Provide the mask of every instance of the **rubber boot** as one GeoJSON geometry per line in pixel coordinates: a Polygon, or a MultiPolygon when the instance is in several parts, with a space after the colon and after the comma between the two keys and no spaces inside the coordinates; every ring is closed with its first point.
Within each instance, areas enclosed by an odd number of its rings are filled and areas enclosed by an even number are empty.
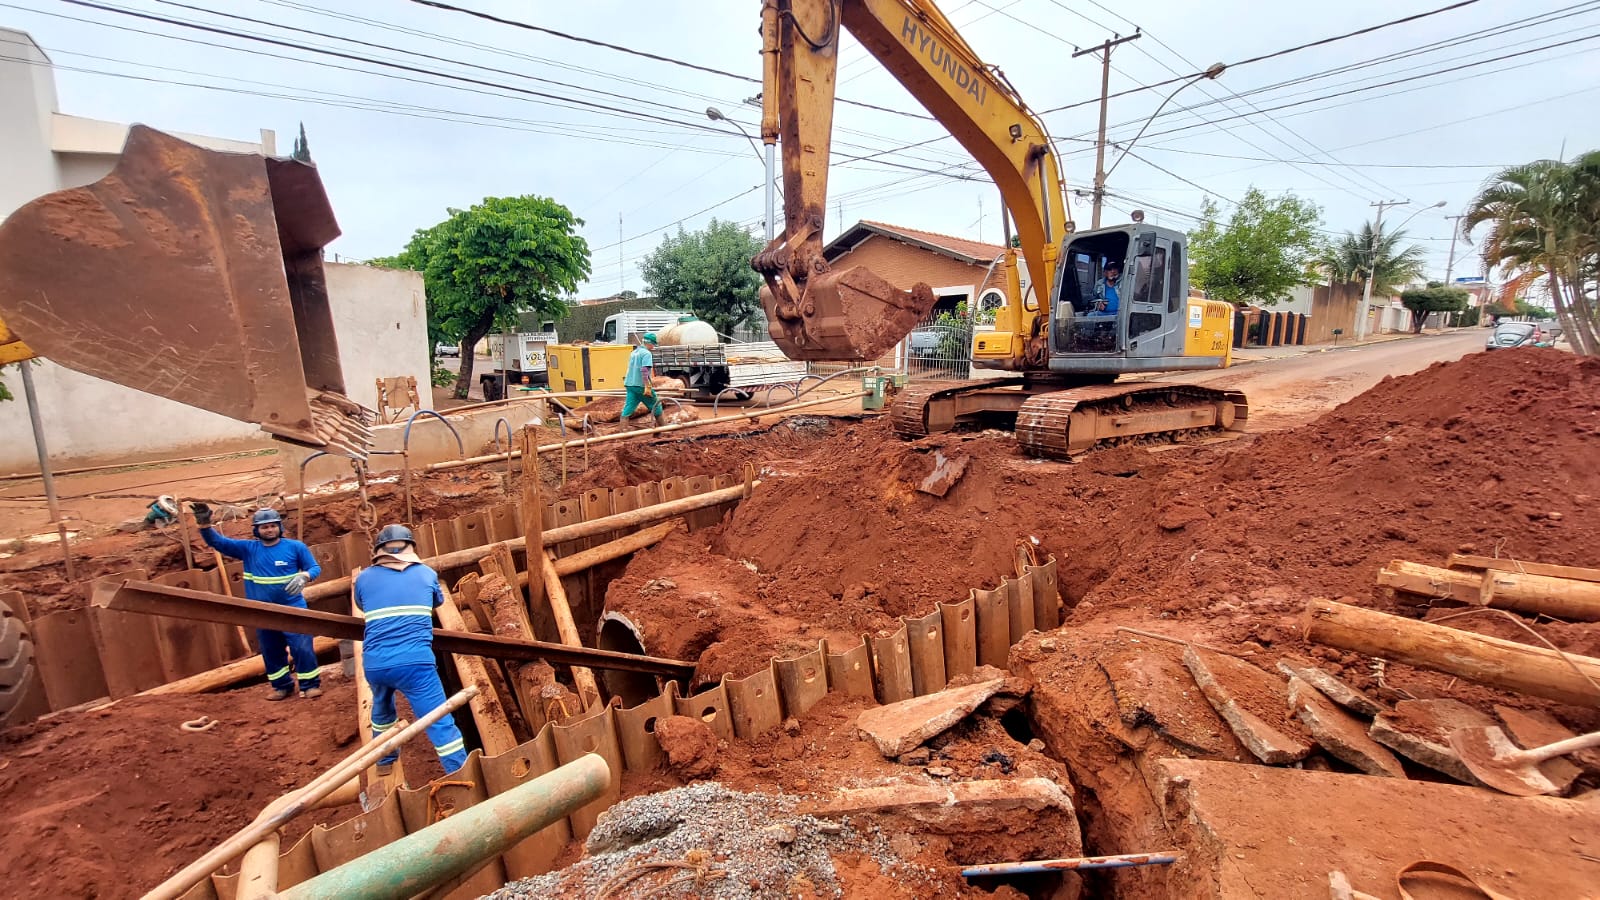
{"type": "Polygon", "coordinates": [[[290,690],[275,690],[265,698],[270,701],[282,701],[290,698],[294,696],[294,692],[290,690]]]}
{"type": "Polygon", "coordinates": [[[655,426],[660,427],[665,425],[664,414],[660,413],[654,413],[653,418],[655,426]]]}

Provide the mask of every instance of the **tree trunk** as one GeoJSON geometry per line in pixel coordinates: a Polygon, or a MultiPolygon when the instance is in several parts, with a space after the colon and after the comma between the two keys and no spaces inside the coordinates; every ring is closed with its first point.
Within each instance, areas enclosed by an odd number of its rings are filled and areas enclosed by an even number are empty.
{"type": "MultiPolygon", "coordinates": [[[[1581,275],[1574,264],[1573,270],[1564,281],[1571,293],[1569,307],[1569,317],[1573,319],[1588,349],[1578,351],[1582,355],[1591,356],[1600,354],[1600,323],[1595,315],[1593,308],[1583,295],[1581,275]]],[[[1569,337],[1569,342],[1578,347],[1578,343],[1569,337]]]]}
{"type": "Polygon", "coordinates": [[[491,330],[493,322],[492,315],[475,323],[466,333],[462,340],[459,372],[454,391],[455,399],[467,401],[474,374],[475,360],[473,349],[491,330]]]}

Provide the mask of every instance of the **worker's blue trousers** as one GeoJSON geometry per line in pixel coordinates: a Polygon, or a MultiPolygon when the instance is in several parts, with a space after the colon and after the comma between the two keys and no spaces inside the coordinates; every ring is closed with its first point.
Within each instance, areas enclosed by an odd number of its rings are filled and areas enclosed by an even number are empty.
{"type": "MultiPolygon", "coordinates": [[[[395,691],[403,693],[410,704],[414,716],[420,718],[445,703],[446,697],[437,669],[431,663],[380,668],[367,668],[364,674],[373,692],[372,729],[375,740],[396,723],[395,691]]],[[[447,774],[461,768],[466,762],[467,756],[463,738],[451,715],[446,715],[427,729],[427,734],[447,774]]],[[[393,763],[400,755],[397,749],[380,760],[380,765],[393,763]]]]}
{"type": "Polygon", "coordinates": [[[320,670],[313,647],[313,641],[310,636],[270,630],[258,629],[256,633],[268,680],[276,690],[293,692],[297,681],[301,690],[309,690],[320,686],[320,670]],[[294,673],[291,675],[291,652],[294,673]]]}

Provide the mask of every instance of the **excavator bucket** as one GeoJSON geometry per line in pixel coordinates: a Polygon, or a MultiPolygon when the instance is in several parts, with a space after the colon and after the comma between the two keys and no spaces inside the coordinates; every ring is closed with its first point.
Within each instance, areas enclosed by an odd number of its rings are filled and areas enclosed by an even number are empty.
{"type": "Polygon", "coordinates": [[[901,290],[861,265],[841,271],[830,271],[812,275],[805,285],[795,310],[785,309],[768,286],[759,293],[768,318],[770,336],[790,359],[812,361],[871,362],[883,356],[928,314],[938,300],[926,284],[916,284],[911,291],[901,290]]]}
{"type": "Polygon", "coordinates": [[[68,368],[262,427],[279,439],[365,458],[373,414],[347,398],[328,300],[321,249],[340,233],[316,168],[298,161],[208,150],[146,127],[134,125],[114,171],[91,185],[47,194],[20,208],[0,226],[0,332],[10,331],[34,352],[68,368]]]}

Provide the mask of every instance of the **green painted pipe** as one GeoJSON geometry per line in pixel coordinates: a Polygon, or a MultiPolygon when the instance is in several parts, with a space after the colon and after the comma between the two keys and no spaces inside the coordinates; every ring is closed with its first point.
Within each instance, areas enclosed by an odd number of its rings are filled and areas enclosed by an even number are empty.
{"type": "Polygon", "coordinates": [[[338,900],[357,896],[366,900],[404,900],[472,869],[477,863],[505,851],[532,834],[602,796],[613,776],[602,756],[590,754],[333,869],[280,892],[281,900],[338,900]]]}

